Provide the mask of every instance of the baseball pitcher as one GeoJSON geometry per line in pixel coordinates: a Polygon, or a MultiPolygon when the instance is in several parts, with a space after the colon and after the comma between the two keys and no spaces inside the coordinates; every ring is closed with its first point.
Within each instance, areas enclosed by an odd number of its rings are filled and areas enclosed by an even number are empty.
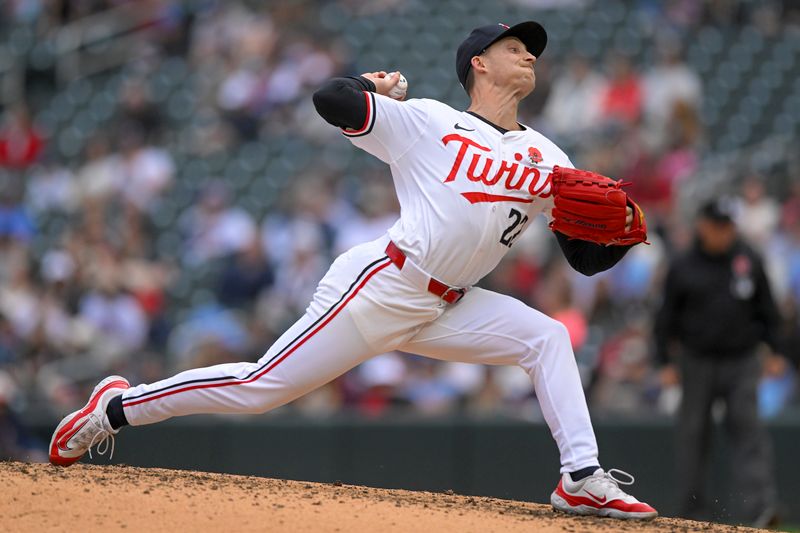
{"type": "Polygon", "coordinates": [[[546,421],[560,451],[561,477],[550,499],[559,511],[630,519],[652,519],[658,512],[619,488],[633,483],[633,477],[615,469],[605,471],[599,466],[598,449],[567,330],[562,324],[510,297],[473,286],[499,262],[535,217],[544,214],[570,265],[588,276],[616,265],[631,246],[647,239],[643,213],[615,181],[593,173],[574,169],[568,157],[551,140],[517,121],[518,105],[535,87],[535,64],[548,40],[543,26],[529,20],[511,27],[501,24],[476,27],[457,49],[456,75],[472,101],[467,111],[459,111],[433,99],[404,99],[399,73],[374,72],[355,77],[331,79],[313,95],[317,112],[353,143],[390,166],[401,209],[400,218],[384,237],[352,248],[336,259],[320,283],[306,313],[255,363],[243,362],[190,370],[155,383],[132,386],[122,377],[112,375],[99,383],[82,409],[65,417],[55,430],[50,446],[50,462],[65,466],[74,463],[95,444],[111,442],[122,426],[152,424],[172,417],[204,413],[264,413],[321,386],[376,354],[398,350],[442,360],[521,366],[530,376],[546,421]]]}

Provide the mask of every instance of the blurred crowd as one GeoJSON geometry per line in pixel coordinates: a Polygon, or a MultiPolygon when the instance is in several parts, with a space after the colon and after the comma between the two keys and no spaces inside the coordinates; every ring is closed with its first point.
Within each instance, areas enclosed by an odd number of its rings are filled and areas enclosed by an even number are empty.
{"type": "MultiPolygon", "coordinates": [[[[261,142],[266,150],[289,130],[323,150],[338,143],[341,154],[355,150],[313,114],[309,94],[328,77],[353,73],[355,58],[337,35],[319,34],[311,14],[331,4],[355,14],[359,2],[293,2],[252,6],[214,2],[188,12],[180,2],[144,2],[155,12],[150,44],[127,69],[125,80],[115,89],[118,106],[109,124],[87,139],[74,159],[60,156],[58,140],[34,120],[37,110],[19,101],[5,107],[0,128],[0,419],[4,428],[17,428],[20,416],[52,417],[78,407],[98,377],[117,372],[133,382],[152,382],[184,368],[257,358],[304,310],[333,257],[355,244],[379,237],[397,218],[399,210],[387,168],[364,164],[358,172],[329,170],[324,163],[302,172],[261,178],[280,182],[268,209],[256,210],[221,173],[188,188],[180,165],[261,142]],[[187,129],[178,129],[147,80],[173,56],[184,59],[192,85],[191,97],[198,112],[187,129]],[[180,208],[164,229],[163,216],[177,204],[180,208]]],[[[631,182],[630,191],[648,214],[651,246],[638,246],[613,270],[587,279],[570,270],[544,223],[533,224],[482,286],[512,295],[567,324],[593,411],[640,416],[674,412],[680,390],[661,381],[653,358],[652,323],[668,258],[692,245],[692,215],[680,206],[682,185],[693,179],[708,149],[702,124],[703,82],[683,59],[681,43],[674,32],[657,40],[657,60],[643,70],[624,50],[611,50],[600,64],[580,54],[537,64],[537,90],[524,107],[522,121],[570,147],[574,164],[631,182]]],[[[374,416],[402,406],[433,414],[464,411],[540,418],[532,387],[523,370],[438,362],[394,352],[377,357],[288,407],[322,415],[346,408],[374,416]]],[[[800,175],[768,176],[752,172],[741,175],[730,193],[737,197],[737,222],[745,239],[765,257],[773,289],[783,312],[787,360],[798,360],[800,331],[800,175]]],[[[746,15],[765,32],[776,32],[796,14],[779,21],[769,9],[738,9],[748,2],[676,2],[663,14],[655,1],[636,4],[651,21],[663,15],[675,28],[737,22],[746,15]]],[[[42,35],[68,22],[127,3],[121,1],[45,2],[22,0],[3,4],[4,24],[32,23],[42,35]]],[[[759,397],[762,416],[775,416],[796,401],[796,372],[792,364],[766,366],[759,397]]],[[[404,2],[384,2],[372,9],[388,9],[404,2]]],[[[299,153],[297,158],[314,159],[318,153],[299,153]]]]}

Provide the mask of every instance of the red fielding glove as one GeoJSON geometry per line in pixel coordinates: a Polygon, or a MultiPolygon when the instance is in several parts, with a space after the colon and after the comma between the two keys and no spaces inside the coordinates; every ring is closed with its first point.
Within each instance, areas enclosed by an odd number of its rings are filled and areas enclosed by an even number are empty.
{"type": "Polygon", "coordinates": [[[552,184],[554,196],[553,221],[549,224],[551,231],[557,231],[569,237],[605,245],[632,245],[647,241],[647,231],[644,213],[622,188],[624,183],[589,171],[555,166],[552,173],[552,184]],[[628,206],[633,210],[633,220],[630,231],[625,230],[628,206]]]}

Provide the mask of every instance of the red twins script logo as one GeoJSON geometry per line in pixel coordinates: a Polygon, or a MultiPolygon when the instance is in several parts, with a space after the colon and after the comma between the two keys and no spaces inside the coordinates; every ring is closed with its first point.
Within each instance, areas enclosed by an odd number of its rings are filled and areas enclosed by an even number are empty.
{"type": "MultiPolygon", "coordinates": [[[[513,154],[516,162],[501,160],[499,168],[491,176],[491,171],[495,161],[481,152],[491,152],[490,148],[481,145],[469,138],[454,133],[446,135],[442,139],[443,144],[447,145],[451,142],[461,143],[454,163],[444,183],[454,181],[468,152],[472,147],[471,159],[466,174],[467,179],[473,182],[481,182],[488,186],[496,188],[500,192],[520,191],[527,185],[527,192],[534,197],[547,198],[552,195],[551,188],[551,174],[547,175],[545,179],[541,179],[541,172],[535,167],[523,166],[519,177],[516,175],[524,155],[517,153],[513,154]],[[482,161],[482,169],[477,173],[482,161]]],[[[510,201],[524,203],[532,203],[534,198],[515,196],[504,194],[489,194],[482,192],[465,192],[460,194],[467,199],[470,203],[510,201]]],[[[540,162],[542,157],[538,149],[531,148],[529,156],[533,162],[540,162]]]]}

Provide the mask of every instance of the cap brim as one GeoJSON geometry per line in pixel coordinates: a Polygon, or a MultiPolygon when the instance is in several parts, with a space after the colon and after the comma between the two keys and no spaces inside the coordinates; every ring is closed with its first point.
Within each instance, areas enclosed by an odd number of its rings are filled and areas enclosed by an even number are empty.
{"type": "Polygon", "coordinates": [[[511,27],[494,39],[487,47],[506,37],[516,37],[525,44],[527,51],[538,58],[546,47],[547,41],[547,34],[542,25],[534,21],[527,21],[515,25],[511,27]]]}
{"type": "Polygon", "coordinates": [[[717,213],[701,213],[700,217],[711,222],[718,224],[733,224],[734,222],[733,218],[729,215],[717,213]]]}

